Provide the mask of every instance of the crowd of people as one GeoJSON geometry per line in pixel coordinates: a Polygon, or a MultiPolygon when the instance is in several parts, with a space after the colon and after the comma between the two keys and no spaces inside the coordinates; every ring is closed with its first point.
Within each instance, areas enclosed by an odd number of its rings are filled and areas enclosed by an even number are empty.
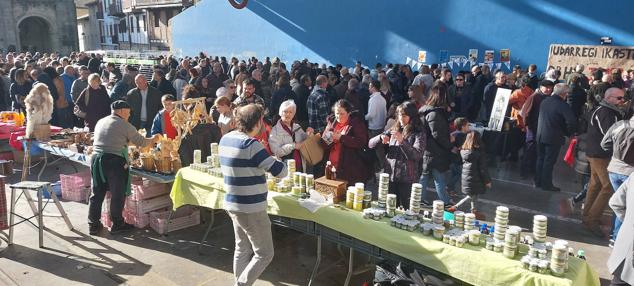
{"type": "MultiPolygon", "coordinates": [[[[262,167],[278,176],[286,171],[268,156],[281,160],[295,159],[298,169],[320,176],[329,168],[336,170],[337,178],[352,184],[359,182],[373,184],[379,171],[390,174],[390,192],[398,194],[398,205],[407,206],[411,184],[419,182],[425,188],[433,182],[437,196],[450,209],[456,209],[467,200],[471,200],[471,211],[483,217],[477,206],[477,197],[491,188],[492,180],[486,168],[498,161],[521,161],[522,178],[532,178],[536,189],[556,192],[561,189],[553,184],[553,167],[559,158],[560,149],[572,138],[575,170],[584,177],[583,184],[571,202],[575,204],[583,202],[583,226],[592,234],[603,236],[599,221],[613,194],[627,179],[634,169],[634,151],[630,147],[634,132],[629,120],[634,113],[630,102],[633,87],[634,70],[593,70],[588,79],[581,64],[564,79],[560,70],[550,67],[540,75],[535,64],[523,68],[516,65],[510,74],[500,70],[491,71],[489,65],[474,65],[468,70],[454,71],[436,64],[424,65],[416,72],[409,65],[376,63],[371,69],[358,62],[353,67],[320,65],[304,59],[286,64],[278,58],[260,60],[214,57],[205,54],[179,59],[172,56],[158,58],[149,80],[135,67],[104,62],[102,56],[80,52],[64,57],[57,54],[10,53],[0,59],[0,109],[24,111],[24,99],[35,82],[48,85],[55,104],[52,124],[65,128],[84,127],[94,131],[100,120],[111,115],[111,103],[130,109],[128,122],[136,129],[146,128],[149,134],[165,134],[172,139],[176,134],[169,115],[174,101],[204,97],[207,110],[223,134],[231,134],[220,147],[259,164],[250,174],[263,175],[262,167]],[[504,137],[497,132],[471,130],[470,125],[486,124],[492,114],[497,91],[502,88],[512,90],[503,126],[504,137]],[[321,163],[306,162],[299,151],[309,136],[318,136],[325,154],[321,163]],[[242,148],[262,155],[247,158],[238,151],[242,148]],[[461,185],[462,195],[455,189],[461,185]]],[[[230,203],[236,204],[232,214],[237,237],[251,237],[245,226],[255,222],[240,214],[245,204],[239,193],[244,188],[236,187],[230,203]]],[[[617,211],[611,239],[617,239],[624,214],[617,211]]],[[[239,279],[250,281],[264,268],[248,265],[255,272],[239,279]]],[[[269,244],[262,244],[265,263],[273,255],[269,244]]],[[[424,191],[423,204],[430,204],[430,193],[424,191]]]]}

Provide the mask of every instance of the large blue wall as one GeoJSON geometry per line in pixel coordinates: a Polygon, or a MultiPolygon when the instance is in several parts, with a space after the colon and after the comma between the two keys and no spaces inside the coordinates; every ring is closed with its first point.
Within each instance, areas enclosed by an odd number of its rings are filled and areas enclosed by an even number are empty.
{"type": "Polygon", "coordinates": [[[528,0],[448,0],[442,1],[420,0],[250,0],[246,9],[236,10],[225,0],[205,0],[172,19],[173,53],[192,56],[203,50],[212,55],[247,57],[279,56],[284,61],[307,58],[314,62],[351,66],[358,60],[371,67],[377,62],[405,62],[407,57],[417,58],[419,49],[427,51],[427,63],[439,62],[440,50],[448,50],[450,55],[467,55],[469,49],[479,49],[478,62],[483,62],[484,50],[495,50],[494,62],[499,62],[499,49],[511,49],[511,65],[536,63],[541,69],[545,68],[550,43],[598,45],[600,36],[612,36],[615,45],[634,46],[634,1],[628,0],[600,1],[592,0],[560,1],[528,0]]]}

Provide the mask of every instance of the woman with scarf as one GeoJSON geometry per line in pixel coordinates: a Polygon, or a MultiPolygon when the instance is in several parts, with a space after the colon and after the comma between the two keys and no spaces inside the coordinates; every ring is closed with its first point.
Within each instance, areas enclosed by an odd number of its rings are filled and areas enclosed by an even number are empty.
{"type": "Polygon", "coordinates": [[[300,125],[294,122],[294,118],[296,113],[297,107],[293,100],[287,100],[280,105],[279,112],[280,119],[271,130],[268,142],[273,155],[284,160],[293,159],[295,160],[297,170],[303,170],[305,165],[303,162],[299,151],[307,137],[314,132],[312,128],[309,127],[306,132],[303,131],[300,125]]]}

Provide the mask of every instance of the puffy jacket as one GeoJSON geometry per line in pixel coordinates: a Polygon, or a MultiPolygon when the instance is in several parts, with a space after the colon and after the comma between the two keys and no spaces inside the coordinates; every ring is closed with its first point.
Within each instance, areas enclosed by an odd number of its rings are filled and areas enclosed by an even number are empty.
{"type": "Polygon", "coordinates": [[[611,158],[611,153],[602,148],[601,143],[608,130],[616,122],[623,119],[623,113],[615,107],[602,101],[596,109],[592,111],[588,124],[587,137],[587,148],[586,150],[587,156],[594,158],[611,158]]]}
{"type": "Polygon", "coordinates": [[[467,195],[474,195],[483,194],[487,188],[484,186],[492,181],[488,172],[486,161],[485,152],[478,149],[474,149],[472,150],[461,150],[461,156],[463,161],[462,172],[462,192],[467,195]]]}
{"type": "MultiPolygon", "coordinates": [[[[306,140],[307,136],[306,132],[302,129],[300,125],[296,123],[293,124],[291,131],[295,134],[294,139],[282,126],[282,120],[278,120],[277,124],[272,128],[268,140],[269,146],[273,155],[279,158],[283,158],[289,155],[292,157],[293,152],[295,149],[295,143],[300,143],[306,140]]],[[[306,166],[303,163],[302,166],[306,166]]]]}
{"type": "MultiPolygon", "coordinates": [[[[400,145],[393,137],[391,137],[388,145],[386,145],[385,154],[387,163],[385,172],[390,174],[390,181],[395,182],[408,183],[410,184],[418,181],[420,176],[420,159],[422,158],[426,143],[425,136],[422,131],[414,131],[404,138],[400,145]]],[[[378,145],[382,143],[381,134],[370,139],[369,143],[369,147],[373,149],[378,145]]]]}
{"type": "Polygon", "coordinates": [[[427,139],[423,160],[422,173],[427,174],[433,169],[443,172],[448,170],[450,164],[452,144],[450,141],[448,116],[447,111],[444,107],[436,107],[425,105],[419,111],[427,139]]]}
{"type": "Polygon", "coordinates": [[[613,124],[607,131],[601,142],[601,147],[613,155],[608,166],[608,171],[624,175],[630,175],[634,169],[633,162],[625,162],[621,159],[626,157],[627,152],[634,148],[634,119],[622,120],[613,124]]]}

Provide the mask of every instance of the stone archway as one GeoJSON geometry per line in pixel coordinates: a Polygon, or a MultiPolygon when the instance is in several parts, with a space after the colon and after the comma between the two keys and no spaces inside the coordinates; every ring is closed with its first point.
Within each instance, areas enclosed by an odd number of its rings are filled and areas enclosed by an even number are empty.
{"type": "Polygon", "coordinates": [[[19,37],[19,49],[22,51],[29,51],[50,52],[52,51],[51,30],[50,23],[43,18],[36,16],[31,16],[21,20],[18,25],[19,37]]]}

